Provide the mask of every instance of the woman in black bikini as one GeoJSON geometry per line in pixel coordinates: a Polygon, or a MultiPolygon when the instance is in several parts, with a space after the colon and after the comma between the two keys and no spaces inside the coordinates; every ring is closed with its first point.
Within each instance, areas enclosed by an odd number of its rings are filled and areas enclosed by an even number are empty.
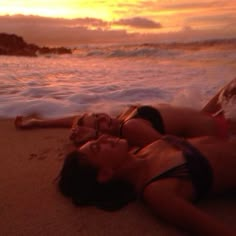
{"type": "Polygon", "coordinates": [[[164,136],[160,139],[145,147],[131,152],[128,151],[128,145],[125,139],[103,135],[97,140],[90,141],[85,144],[67,156],[59,176],[59,189],[66,196],[71,198],[75,204],[83,206],[89,205],[93,205],[105,210],[118,210],[129,202],[138,198],[146,203],[159,216],[192,235],[216,236],[217,235],[236,235],[236,231],[226,226],[193,205],[194,202],[203,198],[208,195],[221,193],[236,187],[236,153],[235,151],[236,141],[232,141],[221,140],[214,137],[203,137],[186,140],[173,136],[164,136]]]}

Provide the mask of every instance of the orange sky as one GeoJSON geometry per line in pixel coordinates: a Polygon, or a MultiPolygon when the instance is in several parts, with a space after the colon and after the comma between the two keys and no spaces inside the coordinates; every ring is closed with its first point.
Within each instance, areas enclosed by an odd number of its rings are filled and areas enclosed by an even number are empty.
{"type": "Polygon", "coordinates": [[[160,40],[170,40],[175,38],[181,40],[187,39],[192,40],[197,36],[197,39],[225,37],[236,37],[235,23],[236,23],[236,0],[200,0],[196,1],[186,0],[157,0],[153,1],[141,0],[59,0],[1,0],[0,11],[0,29],[4,31],[26,35],[27,39],[34,39],[32,34],[38,27],[38,37],[42,37],[46,32],[63,31],[71,36],[77,33],[82,34],[83,41],[90,40],[96,36],[108,42],[115,33],[115,38],[121,38],[128,40],[133,37],[143,40],[158,38],[160,40]]]}

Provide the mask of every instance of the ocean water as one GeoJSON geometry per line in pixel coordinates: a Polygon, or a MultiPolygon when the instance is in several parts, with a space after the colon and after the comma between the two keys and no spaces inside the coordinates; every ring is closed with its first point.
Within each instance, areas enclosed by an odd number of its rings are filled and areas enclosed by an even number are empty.
{"type": "Polygon", "coordinates": [[[106,112],[113,114],[117,113],[126,106],[132,104],[144,104],[167,103],[199,109],[224,85],[236,77],[236,47],[210,47],[206,46],[199,49],[189,48],[160,48],[153,45],[82,45],[71,55],[48,55],[33,57],[0,56],[0,117],[14,117],[18,115],[24,115],[37,114],[44,117],[59,117],[87,111],[106,112]]]}

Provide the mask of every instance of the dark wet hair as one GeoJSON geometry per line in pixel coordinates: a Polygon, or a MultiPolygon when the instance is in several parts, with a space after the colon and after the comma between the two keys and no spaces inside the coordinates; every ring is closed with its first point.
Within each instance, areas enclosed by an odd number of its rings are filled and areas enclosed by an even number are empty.
{"type": "Polygon", "coordinates": [[[77,125],[79,126],[83,126],[84,124],[84,117],[88,114],[86,113],[85,113],[80,117],[79,118],[77,121],[77,125]]]}
{"type": "Polygon", "coordinates": [[[86,155],[82,153],[77,151],[73,151],[67,155],[60,173],[59,178],[58,184],[60,192],[65,196],[70,197],[75,205],[82,206],[86,206],[93,205],[104,210],[109,211],[114,211],[119,209],[126,205],[130,202],[136,200],[136,195],[134,189],[132,185],[122,180],[113,180],[106,183],[99,183],[96,179],[98,172],[98,170],[90,165],[86,161],[86,155]]]}

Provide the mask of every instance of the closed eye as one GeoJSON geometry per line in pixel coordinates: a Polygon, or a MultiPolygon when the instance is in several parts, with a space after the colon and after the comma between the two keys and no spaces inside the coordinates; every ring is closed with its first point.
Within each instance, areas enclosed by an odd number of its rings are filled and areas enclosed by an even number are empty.
{"type": "Polygon", "coordinates": [[[116,143],[113,139],[111,139],[107,138],[109,139],[103,140],[104,145],[105,143],[111,146],[112,147],[114,147],[116,143]]]}

